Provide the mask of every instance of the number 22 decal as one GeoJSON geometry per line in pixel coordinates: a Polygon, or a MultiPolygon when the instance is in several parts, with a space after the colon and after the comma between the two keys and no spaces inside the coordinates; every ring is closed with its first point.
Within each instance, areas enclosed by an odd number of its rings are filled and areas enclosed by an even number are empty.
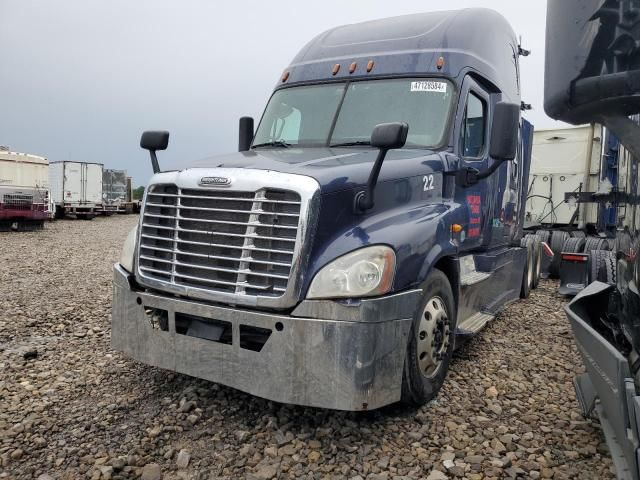
{"type": "Polygon", "coordinates": [[[434,189],[434,176],[432,175],[424,175],[423,178],[424,187],[423,190],[425,191],[429,191],[434,189]]]}

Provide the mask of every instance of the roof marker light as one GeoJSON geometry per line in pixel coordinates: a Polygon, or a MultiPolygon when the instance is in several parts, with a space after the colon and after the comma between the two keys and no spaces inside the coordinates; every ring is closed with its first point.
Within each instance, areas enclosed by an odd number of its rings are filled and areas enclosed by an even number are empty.
{"type": "Polygon", "coordinates": [[[282,83],[286,82],[288,80],[290,73],[289,71],[285,71],[282,76],[281,79],[282,83]]]}
{"type": "Polygon", "coordinates": [[[349,68],[349,72],[350,74],[354,73],[357,67],[357,64],[358,63],[354,62],[350,64],[349,68]]]}
{"type": "Polygon", "coordinates": [[[440,70],[444,67],[445,61],[444,57],[442,56],[440,56],[437,61],[436,64],[437,69],[440,70]]]}
{"type": "Polygon", "coordinates": [[[373,60],[369,60],[367,64],[367,69],[366,67],[367,72],[371,72],[372,71],[374,66],[374,62],[373,60]]]}
{"type": "Polygon", "coordinates": [[[333,67],[332,71],[332,75],[334,75],[334,76],[339,72],[340,68],[340,64],[335,64],[333,67]]]}

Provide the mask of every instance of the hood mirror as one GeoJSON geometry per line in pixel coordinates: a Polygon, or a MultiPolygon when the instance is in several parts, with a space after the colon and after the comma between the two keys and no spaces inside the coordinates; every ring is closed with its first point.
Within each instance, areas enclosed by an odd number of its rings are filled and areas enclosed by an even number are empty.
{"type": "Polygon", "coordinates": [[[401,148],[405,145],[408,133],[409,127],[407,123],[402,123],[396,122],[380,124],[375,127],[372,133],[370,142],[373,147],[377,147],[379,151],[368,180],[367,185],[365,190],[357,193],[355,199],[355,209],[357,213],[362,213],[374,207],[374,191],[382,165],[387,153],[391,149],[396,149],[401,148]]]}
{"type": "Polygon", "coordinates": [[[156,150],[164,150],[168,147],[169,135],[169,131],[144,131],[141,137],[140,142],[141,148],[148,150],[150,154],[153,172],[158,173],[161,171],[159,165],[156,154],[156,150]]]}

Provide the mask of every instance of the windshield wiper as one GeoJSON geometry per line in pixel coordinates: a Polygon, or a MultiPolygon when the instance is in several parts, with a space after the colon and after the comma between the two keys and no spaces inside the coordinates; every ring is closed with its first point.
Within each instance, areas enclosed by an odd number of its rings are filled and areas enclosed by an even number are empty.
{"type": "Polygon", "coordinates": [[[330,147],[338,147],[357,146],[367,146],[371,145],[370,141],[368,140],[365,140],[361,141],[356,141],[331,144],[330,147]]]}
{"type": "Polygon", "coordinates": [[[273,141],[252,145],[251,149],[255,148],[264,147],[279,147],[288,148],[291,144],[281,140],[276,140],[278,141],[273,141]]]}

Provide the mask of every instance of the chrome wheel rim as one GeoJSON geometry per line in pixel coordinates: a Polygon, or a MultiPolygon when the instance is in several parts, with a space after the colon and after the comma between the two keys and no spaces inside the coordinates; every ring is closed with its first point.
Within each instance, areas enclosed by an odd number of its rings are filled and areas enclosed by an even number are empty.
{"type": "Polygon", "coordinates": [[[436,296],[430,299],[425,305],[416,334],[418,365],[422,374],[428,378],[435,376],[438,372],[446,355],[449,345],[450,329],[448,316],[445,305],[442,299],[436,296]]]}
{"type": "Polygon", "coordinates": [[[527,277],[528,275],[528,284],[530,288],[533,284],[534,272],[535,267],[534,262],[534,256],[532,250],[530,256],[529,254],[529,259],[527,260],[529,263],[527,277]]]}

